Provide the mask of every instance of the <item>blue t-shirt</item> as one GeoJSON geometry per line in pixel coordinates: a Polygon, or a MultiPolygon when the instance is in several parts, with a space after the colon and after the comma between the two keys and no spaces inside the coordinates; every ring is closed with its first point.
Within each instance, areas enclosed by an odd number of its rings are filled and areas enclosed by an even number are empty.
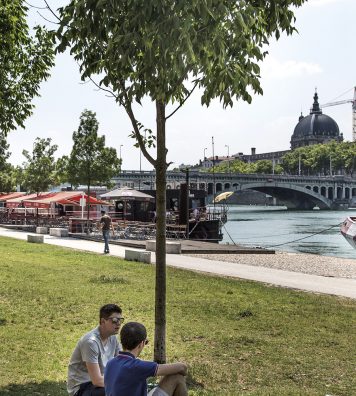
{"type": "Polygon", "coordinates": [[[147,378],[150,377],[155,376],[157,371],[158,365],[156,362],[144,361],[138,359],[132,354],[128,352],[120,352],[118,356],[110,360],[106,365],[104,377],[106,396],[147,396],[147,378]]]}

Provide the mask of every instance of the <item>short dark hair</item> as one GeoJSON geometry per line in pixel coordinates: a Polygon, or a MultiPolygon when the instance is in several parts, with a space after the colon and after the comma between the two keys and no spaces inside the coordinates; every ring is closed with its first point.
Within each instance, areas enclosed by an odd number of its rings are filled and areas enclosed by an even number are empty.
{"type": "Polygon", "coordinates": [[[101,214],[105,214],[107,212],[105,210],[101,210],[101,214]]]}
{"type": "Polygon", "coordinates": [[[143,324],[136,322],[127,322],[122,328],[120,334],[120,338],[123,349],[131,351],[138,346],[141,342],[146,340],[147,336],[147,332],[145,327],[143,324]]]}
{"type": "Polygon", "coordinates": [[[106,304],[100,308],[99,315],[99,323],[102,318],[107,319],[111,316],[112,313],[117,313],[121,314],[122,312],[122,310],[118,305],[114,304],[106,304]]]}

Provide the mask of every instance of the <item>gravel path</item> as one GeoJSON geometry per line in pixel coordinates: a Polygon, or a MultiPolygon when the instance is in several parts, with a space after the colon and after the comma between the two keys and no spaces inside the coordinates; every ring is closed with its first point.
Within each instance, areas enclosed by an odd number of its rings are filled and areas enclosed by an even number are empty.
{"type": "Polygon", "coordinates": [[[356,279],[356,259],[350,259],[308,254],[280,252],[276,252],[276,254],[214,254],[190,254],[189,256],[240,264],[245,264],[254,266],[258,266],[304,273],[309,274],[329,277],[346,278],[356,279]]]}

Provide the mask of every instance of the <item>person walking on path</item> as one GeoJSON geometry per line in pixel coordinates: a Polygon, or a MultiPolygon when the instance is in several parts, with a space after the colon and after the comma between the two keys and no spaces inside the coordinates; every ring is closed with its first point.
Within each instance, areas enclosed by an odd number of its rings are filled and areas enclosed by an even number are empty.
{"type": "Polygon", "coordinates": [[[109,252],[109,240],[110,228],[112,231],[114,235],[114,229],[110,216],[106,214],[105,210],[101,210],[101,214],[102,216],[100,220],[100,225],[102,232],[104,240],[104,254],[108,254],[109,252]]]}
{"type": "Polygon", "coordinates": [[[116,335],[119,331],[121,324],[124,320],[121,308],[115,304],[108,304],[101,307],[99,313],[99,326],[82,336],[78,342],[72,354],[68,368],[67,389],[70,396],[105,396],[104,381],[104,370],[108,361],[118,355],[120,347],[116,335]]]}
{"type": "Polygon", "coordinates": [[[147,396],[147,378],[155,376],[163,376],[157,387],[153,389],[149,392],[148,396],[188,396],[185,378],[187,371],[187,366],[183,363],[161,364],[151,361],[144,361],[137,358],[148,343],[146,328],[140,323],[134,322],[130,322],[124,325],[120,333],[120,337],[123,349],[117,356],[108,362],[105,371],[104,379],[106,395],[109,396],[147,396]]]}

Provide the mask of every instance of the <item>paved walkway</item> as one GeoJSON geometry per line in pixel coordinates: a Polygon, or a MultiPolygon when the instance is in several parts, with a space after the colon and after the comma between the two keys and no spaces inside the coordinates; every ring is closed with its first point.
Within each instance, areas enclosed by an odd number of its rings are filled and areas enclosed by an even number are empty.
{"type": "MultiPolygon", "coordinates": [[[[319,276],[255,266],[250,265],[217,261],[200,258],[181,255],[170,255],[167,255],[167,265],[178,268],[197,271],[219,275],[239,278],[251,280],[284,287],[320,293],[336,295],[356,299],[356,279],[335,278],[319,276]]],[[[103,251],[103,243],[71,238],[61,238],[44,235],[45,243],[101,254],[103,251]]],[[[27,233],[22,231],[11,230],[0,227],[0,236],[5,236],[25,240],[27,239],[27,233]]],[[[126,247],[115,245],[110,245],[111,256],[124,257],[126,247]]],[[[155,262],[155,254],[152,252],[152,261],[155,262]]]]}

